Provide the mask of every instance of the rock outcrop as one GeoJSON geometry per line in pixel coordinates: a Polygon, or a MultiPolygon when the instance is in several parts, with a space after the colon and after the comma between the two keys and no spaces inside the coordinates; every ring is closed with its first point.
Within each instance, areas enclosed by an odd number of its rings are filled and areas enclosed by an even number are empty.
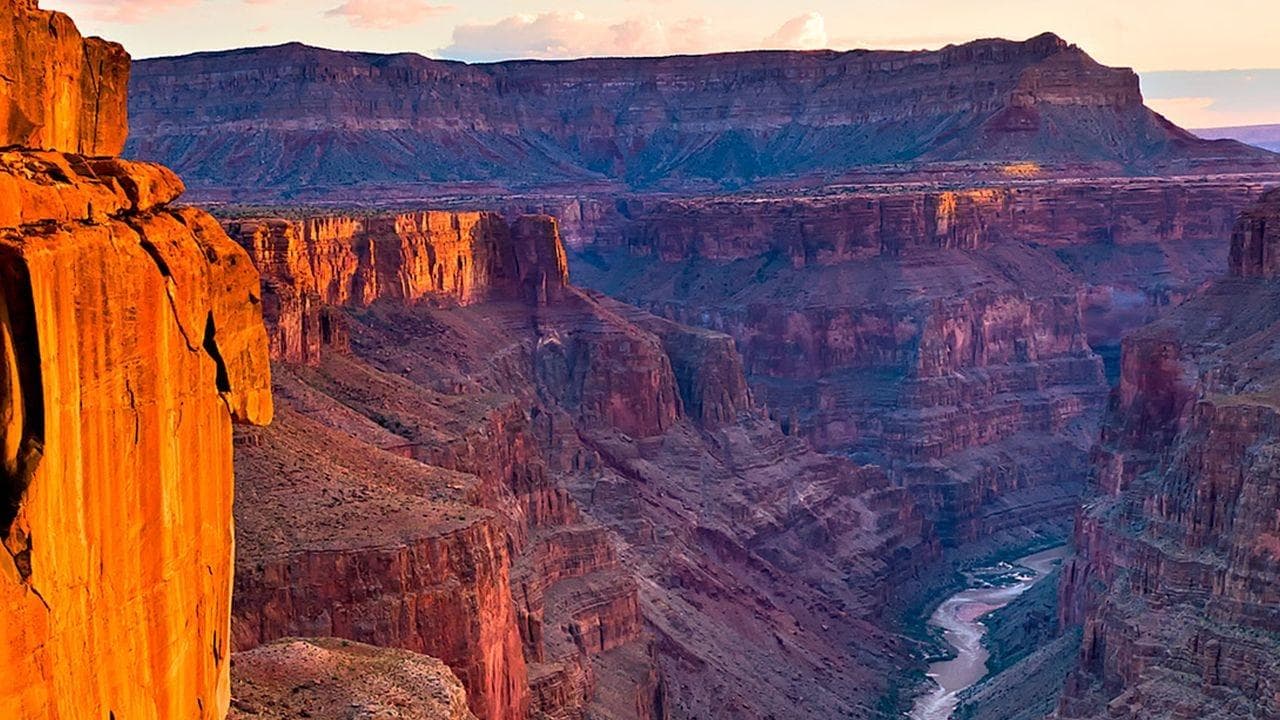
{"type": "Polygon", "coordinates": [[[131,156],[170,163],[206,193],[232,192],[237,199],[366,195],[384,199],[398,188],[417,193],[475,193],[504,188],[707,188],[766,183],[790,186],[866,171],[898,173],[926,166],[949,173],[958,162],[998,176],[1055,167],[1066,172],[1194,171],[1252,166],[1278,168],[1276,155],[1231,141],[1202,141],[1144,107],[1135,72],[1099,65],[1080,49],[1049,33],[1026,41],[982,40],[929,52],[752,52],[721,55],[468,65],[405,54],[389,56],[329,51],[295,44],[140,61],[131,95],[131,156]]]}
{"type": "Polygon", "coordinates": [[[1231,244],[1232,274],[1125,341],[1122,382],[1113,398],[1091,485],[1093,496],[1079,513],[1076,528],[1077,558],[1063,571],[1064,624],[1083,624],[1083,642],[1078,666],[1069,681],[1059,710],[1064,717],[1156,718],[1280,717],[1280,677],[1277,602],[1280,591],[1280,486],[1277,479],[1276,450],[1280,419],[1275,400],[1279,386],[1280,292],[1270,265],[1278,237],[1267,228],[1280,210],[1280,193],[1274,191],[1241,217],[1231,244]]]}
{"type": "Polygon", "coordinates": [[[130,72],[130,58],[120,45],[95,38],[83,39],[71,19],[62,13],[40,10],[34,0],[3,0],[0,4],[0,147],[13,146],[97,156],[117,156],[123,150],[127,133],[127,88],[130,72]]]}
{"type": "Polygon", "coordinates": [[[196,210],[169,207],[183,190],[177,178],[164,168],[119,160],[23,150],[0,152],[0,490],[3,494],[0,564],[0,657],[7,670],[0,682],[0,716],[8,718],[223,718],[228,708],[229,686],[233,474],[232,422],[267,423],[272,413],[266,336],[260,312],[258,275],[245,253],[210,216],[196,210]]]}
{"type": "Polygon", "coordinates": [[[1170,179],[1133,181],[1032,181],[953,189],[938,185],[825,191],[806,195],[669,199],[635,196],[608,205],[580,198],[516,198],[511,205],[560,213],[575,240],[570,259],[579,282],[668,318],[730,334],[740,349],[753,392],[787,431],[801,433],[818,446],[898,470],[929,507],[944,541],[958,545],[1055,518],[1063,532],[1087,469],[1087,452],[1105,404],[1104,362],[1117,355],[1120,337],[1186,296],[1228,264],[1222,237],[1230,232],[1239,206],[1256,199],[1263,185],[1234,179],[1170,179]]]}
{"type": "Polygon", "coordinates": [[[272,336],[304,337],[298,296],[341,331],[339,341],[274,343],[279,420],[269,429],[241,432],[238,449],[240,546],[234,628],[241,651],[292,634],[330,635],[429,653],[446,661],[467,689],[471,709],[481,719],[550,718],[828,717],[831,710],[859,714],[878,699],[895,664],[909,661],[906,645],[878,627],[898,584],[913,579],[938,552],[925,518],[903,492],[878,471],[814,453],[802,439],[785,437],[753,404],[732,339],[712,331],[689,328],[567,285],[557,225],[542,217],[506,222],[496,215],[408,213],[361,218],[364,229],[298,241],[313,228],[351,226],[349,217],[227,221],[232,234],[253,254],[280,303],[272,336]],[[332,292],[323,288],[364,288],[372,276],[405,278],[403,257],[446,258],[460,224],[480,228],[467,253],[416,267],[485,267],[463,285],[425,284],[421,294],[403,292],[414,280],[378,283],[378,293],[332,292]],[[396,234],[394,228],[421,216],[455,232],[396,234]],[[395,247],[394,260],[375,273],[376,247],[395,247]],[[298,522],[281,528],[277,518],[287,510],[298,522]]]}
{"type": "Polygon", "coordinates": [[[291,720],[298,717],[359,719],[394,718],[401,720],[476,720],[468,708],[463,686],[443,662],[407,651],[370,646],[332,638],[284,640],[233,656],[233,676],[237,694],[229,717],[233,720],[291,720]]]}
{"type": "Polygon", "coordinates": [[[169,205],[183,192],[183,184],[166,168],[109,158],[123,146],[129,58],[118,45],[80,37],[69,17],[40,10],[32,0],[0,1],[0,147],[0,196],[0,581],[0,718],[224,718],[230,701],[230,598],[233,566],[233,484],[232,423],[267,423],[272,413],[266,333],[261,318],[258,275],[245,252],[204,212],[169,205]]]}

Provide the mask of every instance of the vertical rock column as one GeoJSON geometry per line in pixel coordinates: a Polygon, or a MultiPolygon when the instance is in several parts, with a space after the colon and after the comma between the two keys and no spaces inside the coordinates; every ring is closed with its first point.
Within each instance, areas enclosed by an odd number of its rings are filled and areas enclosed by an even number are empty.
{"type": "Polygon", "coordinates": [[[118,45],[81,38],[67,16],[38,10],[33,0],[0,0],[0,146],[32,148],[0,152],[0,546],[0,718],[19,720],[154,720],[225,717],[229,703],[229,629],[233,550],[232,422],[266,423],[272,413],[266,333],[262,324],[259,278],[246,254],[204,212],[168,208],[184,189],[177,177],[162,167],[67,153],[113,154],[123,146],[128,57],[118,45]]]}
{"type": "Polygon", "coordinates": [[[0,215],[0,418],[0,531],[6,551],[0,557],[0,718],[139,718],[222,717],[228,705],[229,616],[232,569],[232,421],[267,422],[271,413],[266,336],[261,322],[258,277],[242,250],[227,239],[212,219],[195,210],[170,211],[150,203],[174,198],[181,186],[173,176],[156,168],[111,161],[88,176],[84,160],[55,154],[13,153],[0,156],[0,183],[22,199],[20,217],[0,215]],[[26,213],[54,195],[60,200],[57,212],[26,213]]]}

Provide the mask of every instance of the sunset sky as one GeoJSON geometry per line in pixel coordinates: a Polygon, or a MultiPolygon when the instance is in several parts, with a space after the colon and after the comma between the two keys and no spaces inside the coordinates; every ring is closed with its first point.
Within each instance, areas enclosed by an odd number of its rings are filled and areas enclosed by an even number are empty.
{"type": "Polygon", "coordinates": [[[435,57],[479,61],[525,57],[554,58],[594,55],[646,55],[763,48],[933,48],[981,37],[1028,38],[1048,29],[1081,46],[1105,64],[1135,67],[1142,75],[1149,104],[1186,127],[1280,123],[1280,4],[1272,0],[1160,0],[973,0],[963,3],[933,0],[803,0],[795,4],[764,0],[580,0],[577,4],[538,0],[44,0],[41,6],[71,12],[83,31],[121,41],[137,58],[296,41],[327,47],[385,52],[411,51],[435,57]]]}

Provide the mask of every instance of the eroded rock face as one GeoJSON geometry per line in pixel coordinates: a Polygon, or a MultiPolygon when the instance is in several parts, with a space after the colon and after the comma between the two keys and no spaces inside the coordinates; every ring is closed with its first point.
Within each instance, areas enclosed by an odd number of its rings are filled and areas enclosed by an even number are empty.
{"type": "Polygon", "coordinates": [[[511,201],[518,207],[563,212],[576,240],[571,256],[578,281],[671,319],[727,333],[737,342],[752,390],[786,430],[803,434],[817,446],[892,467],[917,488],[921,502],[934,506],[939,530],[948,543],[965,544],[1023,525],[1068,518],[1087,467],[1087,452],[1104,407],[1107,383],[1096,347],[1111,353],[1124,332],[1143,324],[1225,266],[1228,252],[1219,239],[1232,230],[1237,207],[1257,197],[1262,186],[1249,181],[1183,180],[1033,182],[950,190],[945,185],[877,188],[786,196],[657,199],[635,196],[612,205],[542,198],[511,201]]]}
{"type": "Polygon", "coordinates": [[[845,176],[865,168],[962,162],[1040,168],[1036,163],[1083,166],[1124,173],[1137,169],[1190,170],[1233,163],[1275,165],[1275,157],[1233,141],[1202,141],[1144,108],[1135,73],[1098,64],[1079,48],[1048,34],[1025,41],[983,40],[930,52],[756,52],[698,56],[467,65],[409,55],[381,56],[292,45],[140,61],[130,99],[135,128],[130,143],[131,156],[168,162],[206,191],[260,198],[295,192],[386,197],[386,189],[413,187],[415,192],[487,192],[506,187],[710,187],[803,182],[818,177],[845,176]]]}
{"type": "Polygon", "coordinates": [[[8,669],[0,683],[0,716],[19,718],[53,717],[222,718],[229,702],[230,590],[232,567],[232,422],[266,423],[272,414],[266,339],[260,313],[258,274],[244,252],[204,212],[167,207],[183,190],[173,173],[155,166],[42,152],[0,152],[0,379],[0,439],[4,553],[0,553],[0,656],[8,669]]]}
{"type": "Polygon", "coordinates": [[[10,145],[88,155],[108,156],[121,154],[127,134],[127,90],[131,59],[120,45],[95,38],[82,38],[71,19],[62,13],[40,10],[35,0],[3,0],[0,4],[0,147],[10,145]]]}
{"type": "Polygon", "coordinates": [[[1064,570],[1064,623],[1084,625],[1084,640],[1078,667],[1069,680],[1060,708],[1065,717],[1233,717],[1270,718],[1280,715],[1280,645],[1276,642],[1280,593],[1280,491],[1275,453],[1280,421],[1274,401],[1279,376],[1280,292],[1268,268],[1267,232],[1260,226],[1280,208],[1280,195],[1271,192],[1260,205],[1244,213],[1231,246],[1233,277],[1219,282],[1125,342],[1124,371],[1095,461],[1093,496],[1080,512],[1076,527],[1077,558],[1064,570]]]}
{"type": "MultiPolygon", "coordinates": [[[[450,290],[347,301],[327,308],[343,318],[347,341],[342,347],[321,344],[315,358],[276,357],[279,419],[271,429],[241,433],[236,639],[242,649],[292,633],[331,634],[437,654],[457,673],[479,718],[615,718],[827,717],[875,702],[910,649],[878,626],[896,590],[938,554],[927,522],[910,497],[876,470],[815,453],[802,439],[785,436],[754,407],[731,338],[712,331],[689,328],[567,285],[555,286],[517,274],[491,277],[491,291],[465,302],[450,290]],[[276,519],[287,508],[300,522],[282,529],[276,519]]],[[[496,231],[520,258],[562,258],[555,226],[535,217],[496,231]]],[[[235,221],[231,233],[261,259],[268,285],[303,273],[287,269],[258,231],[264,222],[235,221]]],[[[293,268],[334,256],[326,243],[308,243],[293,268]]],[[[525,260],[519,267],[561,267],[525,260]]],[[[428,241],[414,252],[433,254],[428,241]]]]}
{"type": "Polygon", "coordinates": [[[228,230],[252,253],[265,275],[266,314],[272,329],[272,357],[293,362],[316,362],[321,344],[342,344],[341,319],[328,309],[341,306],[364,307],[378,300],[399,300],[407,303],[452,300],[464,306],[501,297],[545,302],[558,294],[567,282],[567,262],[552,218],[526,216],[511,226],[496,214],[428,212],[359,217],[329,216],[297,221],[270,219],[229,223],[228,230]]]}
{"type": "Polygon", "coordinates": [[[1245,211],[1237,222],[1232,238],[1230,257],[1231,274],[1238,277],[1251,277],[1274,278],[1280,265],[1280,204],[1273,193],[1267,200],[1245,211]]]}

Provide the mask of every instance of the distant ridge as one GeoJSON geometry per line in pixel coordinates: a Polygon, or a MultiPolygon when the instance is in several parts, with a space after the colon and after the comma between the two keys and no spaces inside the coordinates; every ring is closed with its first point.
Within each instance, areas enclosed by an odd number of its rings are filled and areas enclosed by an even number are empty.
{"type": "Polygon", "coordinates": [[[867,168],[938,163],[1001,163],[1092,164],[1116,173],[1146,173],[1263,163],[1276,167],[1277,157],[1231,141],[1203,141],[1144,107],[1137,76],[1129,69],[1105,67],[1054,34],[1044,34],[1026,41],[982,40],[934,51],[765,51],[656,58],[598,58],[568,61],[517,61],[471,65],[408,54],[385,55],[327,50],[294,44],[137,61],[130,93],[130,156],[169,163],[195,187],[290,191],[366,184],[519,188],[592,184],[667,189],[695,184],[740,187],[771,181],[834,176],[867,168]]]}
{"type": "Polygon", "coordinates": [[[1231,139],[1275,152],[1280,152],[1280,124],[1268,124],[1264,125],[1243,126],[1199,129],[1191,131],[1198,136],[1207,139],[1231,139]]]}

